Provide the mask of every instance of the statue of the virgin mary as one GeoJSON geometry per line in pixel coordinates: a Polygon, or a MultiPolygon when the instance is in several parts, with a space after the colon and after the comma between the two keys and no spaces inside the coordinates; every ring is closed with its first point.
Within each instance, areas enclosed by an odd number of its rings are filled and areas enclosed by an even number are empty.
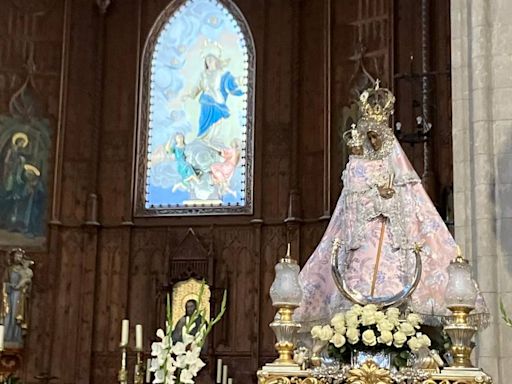
{"type": "MultiPolygon", "coordinates": [[[[335,312],[349,308],[355,303],[364,304],[405,305],[411,310],[422,315],[426,324],[437,324],[440,317],[448,314],[444,298],[448,277],[447,267],[457,254],[457,245],[427,194],[389,125],[389,118],[393,111],[394,97],[388,89],[377,86],[362,93],[359,100],[360,120],[344,135],[351,154],[342,175],[343,189],[328,227],[323,237],[301,272],[300,279],[303,290],[303,300],[294,317],[305,326],[328,322],[335,312]]],[[[476,304],[476,312],[488,312],[480,294],[476,304]]]]}

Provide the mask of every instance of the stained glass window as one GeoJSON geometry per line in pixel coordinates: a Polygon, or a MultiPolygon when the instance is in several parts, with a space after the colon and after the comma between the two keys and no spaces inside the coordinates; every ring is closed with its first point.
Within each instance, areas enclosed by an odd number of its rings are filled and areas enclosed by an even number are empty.
{"type": "Polygon", "coordinates": [[[247,23],[236,6],[230,2],[214,0],[190,0],[171,4],[160,16],[152,30],[145,46],[141,82],[141,98],[138,171],[136,201],[136,214],[141,216],[156,215],[252,214],[254,68],[255,62],[253,42],[247,23]]]}

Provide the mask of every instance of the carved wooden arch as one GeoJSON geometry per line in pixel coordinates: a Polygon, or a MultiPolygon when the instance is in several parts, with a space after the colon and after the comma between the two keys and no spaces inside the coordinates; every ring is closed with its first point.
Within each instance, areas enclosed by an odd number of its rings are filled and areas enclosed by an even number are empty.
{"type": "Polygon", "coordinates": [[[212,2],[220,4],[229,14],[236,23],[243,38],[248,58],[245,64],[247,68],[247,87],[246,117],[244,141],[242,156],[245,168],[242,174],[245,190],[244,205],[229,204],[225,205],[183,205],[179,206],[171,205],[146,206],[146,194],[148,170],[148,149],[151,136],[149,126],[150,117],[151,65],[153,54],[156,48],[158,38],[175,13],[179,13],[181,7],[192,0],[174,0],[159,15],[149,33],[143,49],[139,82],[136,165],[135,164],[133,211],[135,217],[174,216],[178,215],[183,216],[241,214],[253,214],[254,133],[255,89],[256,57],[254,40],[247,21],[233,0],[211,0],[212,2]]]}

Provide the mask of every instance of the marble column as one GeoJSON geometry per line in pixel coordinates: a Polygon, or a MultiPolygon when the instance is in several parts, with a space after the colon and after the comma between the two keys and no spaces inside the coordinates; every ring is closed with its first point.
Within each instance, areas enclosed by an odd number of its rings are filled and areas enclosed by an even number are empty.
{"type": "Polygon", "coordinates": [[[512,376],[512,329],[505,326],[500,317],[498,303],[501,298],[512,315],[512,0],[451,0],[452,57],[452,86],[455,218],[455,238],[475,267],[475,274],[486,299],[492,315],[491,324],[479,337],[475,361],[495,378],[495,382],[502,383],[512,376]]]}

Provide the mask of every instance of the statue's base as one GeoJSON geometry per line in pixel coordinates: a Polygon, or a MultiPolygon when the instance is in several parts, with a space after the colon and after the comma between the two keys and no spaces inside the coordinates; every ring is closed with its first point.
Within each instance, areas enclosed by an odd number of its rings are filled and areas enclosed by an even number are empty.
{"type": "Polygon", "coordinates": [[[490,377],[480,368],[465,368],[447,367],[442,369],[441,373],[439,375],[444,377],[459,378],[459,377],[466,378],[470,377],[474,378],[483,377],[481,378],[490,377]]]}
{"type": "Polygon", "coordinates": [[[283,373],[296,375],[298,373],[302,372],[305,374],[309,374],[309,371],[301,370],[300,366],[296,364],[289,364],[271,363],[267,363],[266,365],[262,367],[261,371],[265,372],[274,373],[278,373],[283,374],[283,373]]]}

